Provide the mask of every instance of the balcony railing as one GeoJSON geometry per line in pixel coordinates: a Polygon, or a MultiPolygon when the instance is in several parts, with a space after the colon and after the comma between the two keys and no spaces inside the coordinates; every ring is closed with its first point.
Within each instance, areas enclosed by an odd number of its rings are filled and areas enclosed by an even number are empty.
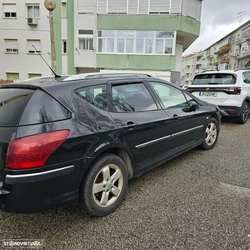
{"type": "Polygon", "coordinates": [[[215,54],[222,54],[230,50],[232,46],[231,44],[227,44],[223,46],[219,48],[220,49],[216,51],[215,54]]]}
{"type": "Polygon", "coordinates": [[[244,51],[240,53],[240,55],[236,58],[239,59],[247,57],[250,57],[250,49],[245,51],[244,51]]]}
{"type": "Polygon", "coordinates": [[[243,33],[243,38],[247,39],[245,40],[250,40],[250,30],[243,33]]]}

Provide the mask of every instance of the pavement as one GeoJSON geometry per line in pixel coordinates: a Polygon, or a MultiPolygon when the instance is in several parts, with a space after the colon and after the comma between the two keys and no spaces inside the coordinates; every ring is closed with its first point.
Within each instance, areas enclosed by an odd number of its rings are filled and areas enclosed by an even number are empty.
{"type": "Polygon", "coordinates": [[[39,214],[10,214],[0,212],[0,240],[9,239],[34,239],[43,240],[43,249],[53,250],[66,249],[74,250],[87,249],[95,250],[126,249],[144,250],[149,249],[179,249],[184,250],[195,249],[199,250],[250,249],[250,119],[246,125],[239,125],[230,120],[223,120],[220,137],[214,150],[206,151],[195,149],[137,178],[130,181],[126,197],[120,208],[111,215],[101,218],[94,218],[82,213],[78,207],[55,210],[39,214]]]}

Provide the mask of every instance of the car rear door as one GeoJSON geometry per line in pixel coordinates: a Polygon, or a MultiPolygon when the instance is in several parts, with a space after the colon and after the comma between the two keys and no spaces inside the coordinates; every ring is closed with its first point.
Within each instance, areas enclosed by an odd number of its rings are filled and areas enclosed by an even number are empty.
{"type": "Polygon", "coordinates": [[[186,94],[181,90],[170,85],[164,82],[156,81],[148,81],[149,84],[155,92],[161,102],[161,104],[165,111],[167,113],[171,120],[172,146],[177,152],[181,150],[201,142],[203,137],[204,125],[206,121],[206,113],[202,107],[190,96],[186,94]],[[197,109],[193,111],[190,110],[190,106],[193,104],[197,105],[197,109]]]}
{"type": "Polygon", "coordinates": [[[149,89],[143,80],[127,80],[123,81],[112,81],[108,83],[108,94],[111,101],[110,113],[114,121],[119,128],[117,136],[121,142],[129,146],[140,168],[146,167],[167,157],[167,155],[172,148],[171,141],[171,132],[169,128],[171,122],[168,115],[161,108],[156,100],[152,96],[149,89]]]}

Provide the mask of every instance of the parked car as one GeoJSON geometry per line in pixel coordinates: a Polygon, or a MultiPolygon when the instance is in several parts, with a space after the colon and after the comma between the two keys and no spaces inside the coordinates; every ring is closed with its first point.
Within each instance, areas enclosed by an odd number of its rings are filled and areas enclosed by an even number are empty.
{"type": "Polygon", "coordinates": [[[38,212],[53,208],[78,204],[82,208],[89,213],[96,216],[105,216],[112,212],[119,206],[123,199],[128,185],[128,180],[141,174],[189,150],[198,146],[204,149],[210,149],[214,147],[218,139],[220,128],[220,110],[214,105],[206,103],[193,96],[175,85],[148,75],[138,74],[86,74],[57,79],[43,78],[22,83],[5,85],[0,87],[0,200],[0,207],[3,211],[19,213],[38,212]]]}
{"type": "Polygon", "coordinates": [[[222,112],[226,116],[232,116],[236,117],[237,121],[242,124],[246,123],[248,119],[250,108],[249,109],[250,101],[250,69],[240,69],[236,70],[214,71],[209,71],[201,73],[196,75],[192,83],[187,90],[195,96],[205,101],[218,105],[222,112]]]}

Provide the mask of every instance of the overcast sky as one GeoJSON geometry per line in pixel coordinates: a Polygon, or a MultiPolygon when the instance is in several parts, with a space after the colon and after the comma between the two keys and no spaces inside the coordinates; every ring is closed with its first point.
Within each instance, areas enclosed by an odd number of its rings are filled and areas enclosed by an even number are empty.
{"type": "Polygon", "coordinates": [[[185,55],[195,52],[193,51],[198,51],[206,49],[208,47],[229,33],[238,27],[239,25],[238,13],[245,12],[245,16],[241,23],[242,24],[250,19],[250,0],[204,0],[202,8],[201,27],[200,36],[184,53],[185,55]]]}

